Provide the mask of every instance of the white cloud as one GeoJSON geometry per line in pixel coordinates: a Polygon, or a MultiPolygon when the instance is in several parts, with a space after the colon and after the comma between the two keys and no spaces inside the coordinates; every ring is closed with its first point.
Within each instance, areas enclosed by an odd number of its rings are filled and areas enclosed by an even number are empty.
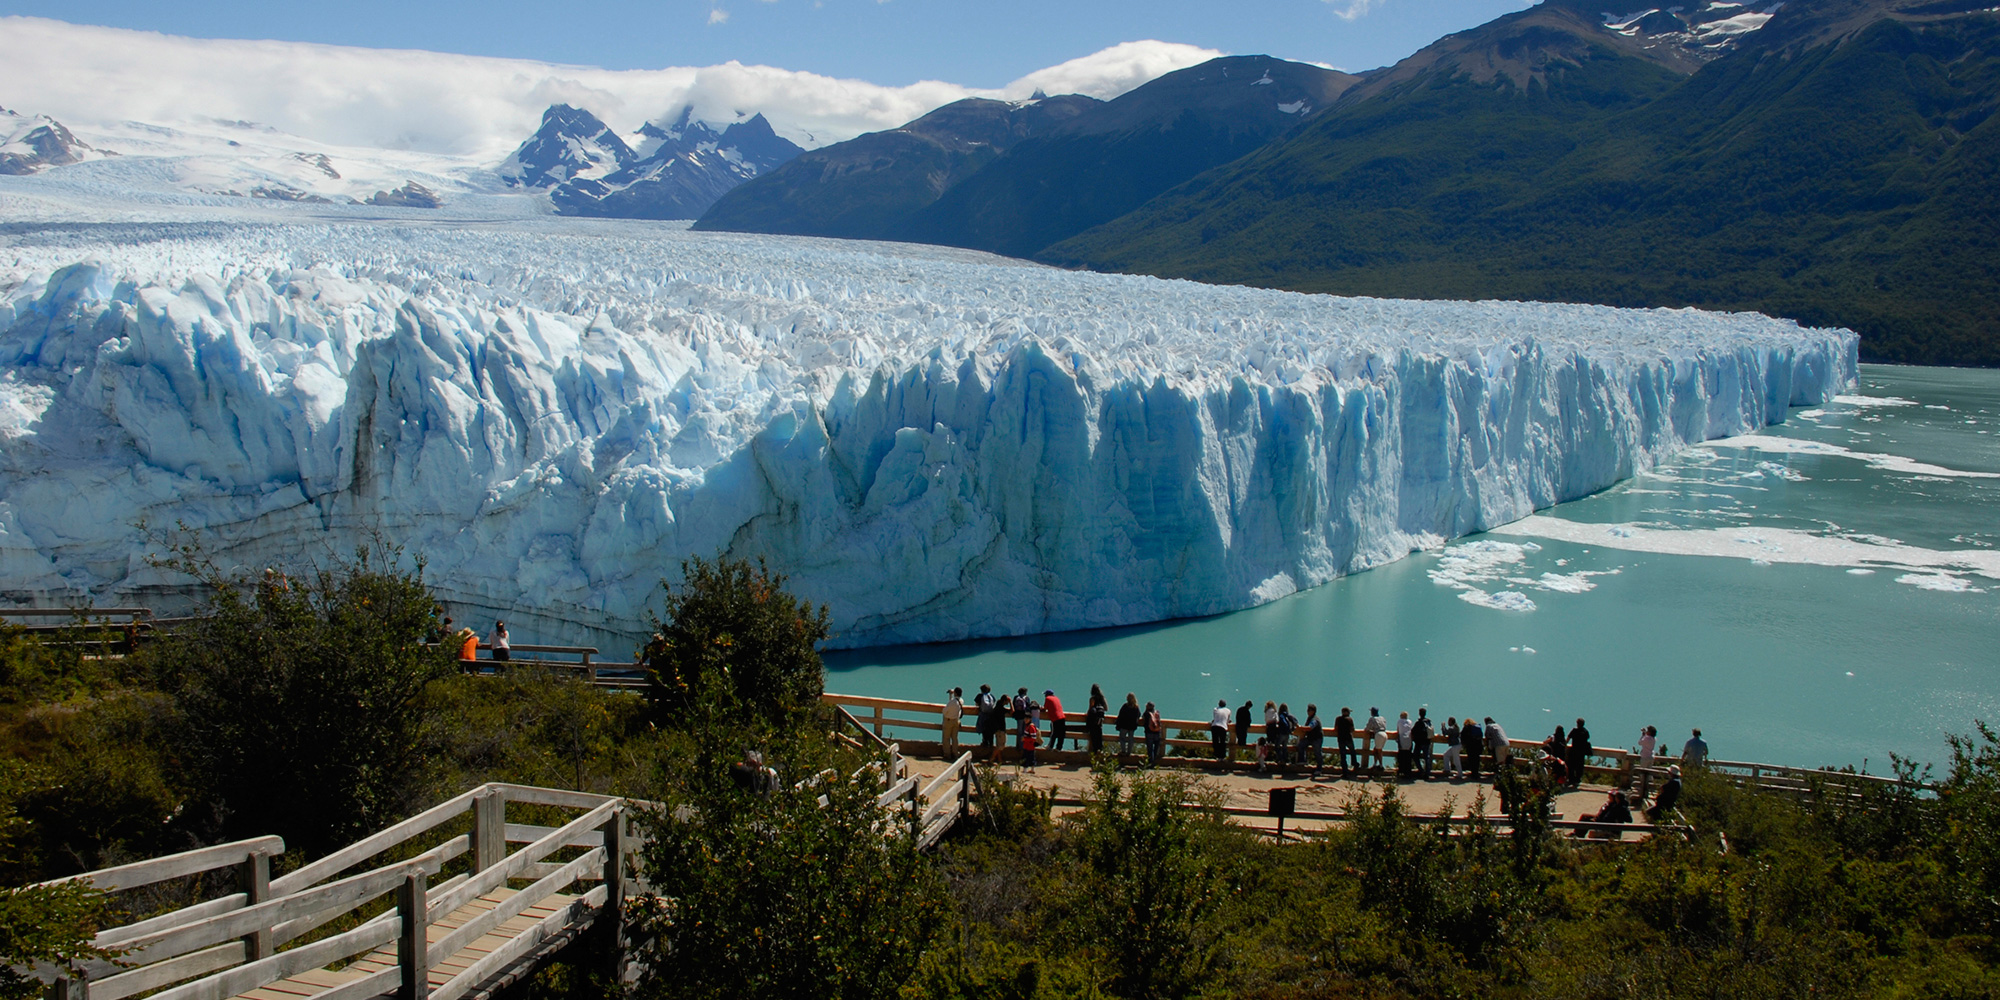
{"type": "Polygon", "coordinates": [[[728,12],[720,8],[714,8],[710,10],[707,19],[707,24],[712,25],[716,25],[725,23],[729,20],[729,16],[728,12]]]}
{"type": "Polygon", "coordinates": [[[780,132],[806,145],[821,145],[901,124],[947,102],[970,96],[1025,98],[1038,87],[1052,94],[1077,91],[1107,100],[1168,71],[1194,65],[1221,53],[1188,45],[1153,41],[1128,42],[1033,73],[996,90],[928,80],[897,87],[736,62],[712,66],[620,71],[510,59],[287,42],[199,39],[25,17],[0,17],[0,92],[9,108],[84,124],[133,120],[165,124],[211,118],[252,121],[325,143],[500,159],[533,130],[548,104],[562,102],[588,108],[619,130],[634,130],[645,120],[670,116],[691,102],[698,117],[725,123],[744,113],[764,112],[780,132]]]}
{"type": "Polygon", "coordinates": [[[1023,99],[1039,89],[1049,94],[1079,93],[1104,99],[1114,97],[1169,72],[1195,65],[1225,53],[1192,45],[1148,40],[1121,43],[1088,55],[1028,74],[1002,89],[1009,99],[1023,99]]]}
{"type": "Polygon", "coordinates": [[[1365,15],[1370,11],[1381,4],[1382,0],[1323,0],[1333,7],[1335,15],[1343,20],[1354,21],[1365,15]]]}

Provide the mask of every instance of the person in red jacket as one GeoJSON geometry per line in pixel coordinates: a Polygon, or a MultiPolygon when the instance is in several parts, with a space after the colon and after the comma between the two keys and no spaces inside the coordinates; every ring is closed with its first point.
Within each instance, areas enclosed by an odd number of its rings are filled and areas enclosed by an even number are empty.
{"type": "Polygon", "coordinates": [[[1062,704],[1053,690],[1045,690],[1043,704],[1043,717],[1051,726],[1050,749],[1058,751],[1063,750],[1066,738],[1066,718],[1062,704]]]}

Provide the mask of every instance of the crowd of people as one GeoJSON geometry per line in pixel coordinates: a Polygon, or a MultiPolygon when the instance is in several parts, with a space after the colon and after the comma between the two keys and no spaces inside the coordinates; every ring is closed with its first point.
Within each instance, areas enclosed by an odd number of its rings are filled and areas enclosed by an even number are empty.
{"type": "MultiPolygon", "coordinates": [[[[1440,725],[1425,708],[1400,712],[1392,724],[1377,706],[1361,718],[1345,706],[1329,722],[1322,719],[1317,705],[1308,703],[1302,721],[1286,703],[1266,700],[1260,714],[1251,699],[1232,709],[1227,700],[1218,700],[1209,723],[1210,754],[1216,763],[1254,762],[1257,773],[1289,773],[1307,768],[1315,779],[1335,769],[1341,778],[1381,778],[1393,772],[1398,781],[1477,781],[1518,763],[1541,769],[1558,788],[1577,789],[1583,784],[1595,746],[1584,718],[1576,718],[1574,727],[1559,726],[1531,750],[1518,747],[1493,717],[1447,716],[1440,725]]],[[[997,765],[1011,744],[1022,767],[1038,767],[1038,751],[1075,748],[1093,755],[1106,752],[1106,724],[1115,731],[1120,761],[1135,757],[1135,740],[1143,739],[1144,766],[1157,766],[1167,751],[1166,723],[1154,702],[1141,702],[1130,692],[1114,710],[1099,686],[1093,683],[1082,715],[1070,713],[1054,690],[1045,689],[1038,699],[1025,686],[1010,695],[983,684],[969,704],[961,687],[947,691],[942,740],[947,753],[958,753],[965,716],[972,716],[980,756],[997,765]]],[[[1679,797],[1681,766],[1705,763],[1709,748],[1696,727],[1646,812],[1653,818],[1671,810],[1679,797]]],[[[1636,762],[1643,779],[1641,802],[1648,795],[1659,752],[1658,727],[1646,726],[1638,736],[1636,762]]],[[[1631,800],[1615,791],[1597,816],[1606,823],[1631,821],[1631,800]]]]}

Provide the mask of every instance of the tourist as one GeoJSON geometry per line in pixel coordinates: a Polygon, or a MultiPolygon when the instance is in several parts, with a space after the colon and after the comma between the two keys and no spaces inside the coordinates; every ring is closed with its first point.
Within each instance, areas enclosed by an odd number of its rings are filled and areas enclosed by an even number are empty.
{"type": "Polygon", "coordinates": [[[491,651],[493,661],[506,662],[510,660],[511,650],[508,633],[504,621],[496,621],[494,631],[487,643],[491,651]]]}
{"type": "Polygon", "coordinates": [[[428,641],[433,644],[443,645],[451,639],[456,633],[453,618],[443,614],[442,606],[439,606],[435,613],[442,620],[431,630],[428,641]]]}
{"type": "Polygon", "coordinates": [[[1399,719],[1396,729],[1397,757],[1397,772],[1399,780],[1407,779],[1410,775],[1412,762],[1412,742],[1413,724],[1407,711],[1399,713],[1399,719]]]}
{"type": "Polygon", "coordinates": [[[1484,732],[1479,724],[1470,716],[1466,716],[1460,728],[1460,745],[1463,752],[1463,761],[1466,774],[1477,782],[1481,776],[1480,758],[1484,747],[1484,732]]]}
{"type": "Polygon", "coordinates": [[[1255,749],[1256,772],[1260,774],[1265,773],[1269,757],[1269,743],[1267,737],[1259,737],[1256,742],[1255,749]]]}
{"type": "Polygon", "coordinates": [[[1058,751],[1064,750],[1067,737],[1067,718],[1061,702],[1053,690],[1044,690],[1043,714],[1050,724],[1051,729],[1050,742],[1051,749],[1058,751]]]}
{"type": "Polygon", "coordinates": [[[1563,758],[1550,753],[1545,749],[1538,753],[1536,761],[1550,777],[1550,789],[1560,789],[1567,784],[1567,768],[1563,758]]]}
{"type": "MultiPolygon", "coordinates": [[[[1633,818],[1629,802],[1624,791],[1619,789],[1613,789],[1609,793],[1605,804],[1595,814],[1585,814],[1579,817],[1581,821],[1617,825],[1631,824],[1633,818]]],[[[1621,835],[1621,831],[1609,830],[1579,830],[1578,836],[1618,839],[1621,835]]]]}
{"type": "Polygon", "coordinates": [[[994,741],[995,725],[995,718],[998,709],[997,700],[991,691],[990,685],[981,684],[980,692],[975,699],[975,726],[981,738],[980,750],[990,749],[994,741]]]}
{"type": "Polygon", "coordinates": [[[1361,758],[1354,748],[1355,723],[1349,707],[1342,707],[1334,725],[1343,778],[1351,778],[1353,770],[1362,766],[1361,758]]]}
{"type": "Polygon", "coordinates": [[[1457,781],[1463,777],[1463,758],[1459,727],[1454,717],[1448,717],[1440,733],[1445,747],[1442,766],[1448,780],[1457,781]]]}
{"type": "Polygon", "coordinates": [[[1134,693],[1128,692],[1126,701],[1120,708],[1116,717],[1115,725],[1119,736],[1120,746],[1119,753],[1121,757],[1129,756],[1132,752],[1133,734],[1140,724],[1141,712],[1134,693]]]}
{"type": "Polygon", "coordinates": [[[1031,771],[1037,766],[1036,751],[1040,742],[1040,727],[1030,718],[1021,736],[1020,742],[1022,753],[1022,764],[1031,771]]]}
{"type": "Polygon", "coordinates": [[[1103,751],[1103,722],[1108,710],[1108,703],[1099,686],[1093,683],[1085,719],[1088,752],[1093,756],[1103,751]]]}
{"type": "Polygon", "coordinates": [[[1014,720],[1017,744],[1021,735],[1029,721],[1029,715],[1032,702],[1028,696],[1026,687],[1019,687],[1010,704],[1010,714],[1014,720]]]}
{"type": "Polygon", "coordinates": [[[1278,714],[1276,703],[1267,699],[1263,711],[1263,734],[1270,743],[1271,755],[1274,759],[1279,755],[1279,750],[1277,738],[1278,714]]]}
{"type": "Polygon", "coordinates": [[[1584,781],[1587,763],[1593,749],[1588,731],[1583,718],[1577,718],[1575,727],[1570,731],[1567,759],[1570,787],[1579,787],[1584,781]]]}
{"type": "Polygon", "coordinates": [[[1646,810],[1647,818],[1656,823],[1660,822],[1676,805],[1682,789],[1681,768],[1675,764],[1668,767],[1668,778],[1662,785],[1651,807],[1646,810]]]}
{"type": "Polygon", "coordinates": [[[778,785],[778,776],[775,770],[765,766],[762,752],[747,748],[743,759],[731,767],[731,779],[739,789],[757,794],[769,794],[775,791],[778,785]]]}
{"type": "Polygon", "coordinates": [[[1546,739],[1542,745],[1542,752],[1559,758],[1565,755],[1567,751],[1568,741],[1564,727],[1558,724],[1551,736],[1546,739]]]}
{"type": "Polygon", "coordinates": [[[1292,750],[1292,736],[1298,726],[1296,717],[1290,713],[1288,703],[1281,703],[1278,709],[1277,724],[1277,733],[1274,741],[1278,762],[1288,767],[1296,762],[1292,750]]]}
{"type": "Polygon", "coordinates": [[[1657,727],[1649,725],[1643,728],[1637,746],[1639,771],[1641,784],[1640,794],[1642,800],[1651,792],[1652,772],[1656,756],[1658,736],[1657,727]]]}
{"type": "Polygon", "coordinates": [[[461,668],[468,672],[476,671],[477,652],[479,645],[479,640],[477,635],[470,627],[460,629],[457,635],[457,640],[459,649],[458,658],[461,668]]]}
{"type": "Polygon", "coordinates": [[[1420,707],[1418,717],[1413,724],[1411,736],[1417,774],[1424,780],[1430,780],[1433,776],[1433,721],[1427,717],[1427,708],[1420,707]]]}
{"type": "Polygon", "coordinates": [[[1709,748],[1703,739],[1700,728],[1693,728],[1691,737],[1684,745],[1682,756],[1682,764],[1689,767],[1696,767],[1703,766],[1708,758],[1709,748]]]}
{"type": "Polygon", "coordinates": [[[1215,759],[1219,762],[1226,760],[1229,753],[1229,727],[1232,720],[1232,715],[1225,700],[1219,700],[1211,722],[1211,737],[1215,759]]]}
{"type": "Polygon", "coordinates": [[[1165,748],[1165,737],[1163,720],[1154,703],[1149,701],[1146,705],[1143,717],[1149,766],[1157,766],[1164,754],[1165,748]]]}
{"type": "Polygon", "coordinates": [[[948,690],[942,715],[943,749],[948,756],[955,756],[959,740],[959,734],[964,707],[962,700],[962,688],[954,687],[948,690]]]}
{"type": "Polygon", "coordinates": [[[1370,716],[1364,727],[1364,747],[1372,744],[1373,760],[1373,773],[1378,774],[1382,773],[1384,762],[1384,751],[1386,744],[1387,722],[1381,717],[1379,707],[1370,707],[1370,716]]]}
{"type": "Polygon", "coordinates": [[[1252,703],[1249,699],[1237,710],[1235,723],[1236,746],[1246,748],[1250,745],[1248,741],[1252,722],[1252,703]]]}
{"type": "Polygon", "coordinates": [[[1324,727],[1317,714],[1316,704],[1309,703],[1307,709],[1308,715],[1302,727],[1299,748],[1299,763],[1303,764],[1309,752],[1313,761],[1313,777],[1319,777],[1323,768],[1324,727]]]}
{"type": "Polygon", "coordinates": [[[1496,775],[1510,763],[1512,753],[1511,746],[1503,729],[1492,717],[1484,717],[1484,728],[1488,751],[1496,775]]]}

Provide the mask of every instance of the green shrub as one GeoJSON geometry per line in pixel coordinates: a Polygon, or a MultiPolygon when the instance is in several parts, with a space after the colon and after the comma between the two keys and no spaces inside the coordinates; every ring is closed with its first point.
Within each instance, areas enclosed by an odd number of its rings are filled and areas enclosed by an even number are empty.
{"type": "Polygon", "coordinates": [[[815,608],[781,589],[786,579],[762,565],[724,559],[712,562],[697,558],[683,563],[683,583],[678,587],[665,584],[665,615],[655,620],[656,636],[645,650],[656,723],[664,728],[697,728],[726,723],[747,730],[781,729],[798,724],[816,708],[823,686],[823,668],[815,645],[830,635],[827,609],[815,608]]]}
{"type": "Polygon", "coordinates": [[[148,649],[147,661],[179,710],[175,749],[191,783],[213,812],[214,834],[225,839],[274,833],[284,837],[289,847],[317,855],[386,825],[418,803],[428,791],[416,781],[431,748],[433,725],[419,703],[429,684],[453,671],[448,651],[423,644],[433,627],[434,600],[417,571],[405,571],[360,551],[353,563],[291,576],[268,571],[260,581],[209,577],[214,594],[200,617],[148,649]]]}

